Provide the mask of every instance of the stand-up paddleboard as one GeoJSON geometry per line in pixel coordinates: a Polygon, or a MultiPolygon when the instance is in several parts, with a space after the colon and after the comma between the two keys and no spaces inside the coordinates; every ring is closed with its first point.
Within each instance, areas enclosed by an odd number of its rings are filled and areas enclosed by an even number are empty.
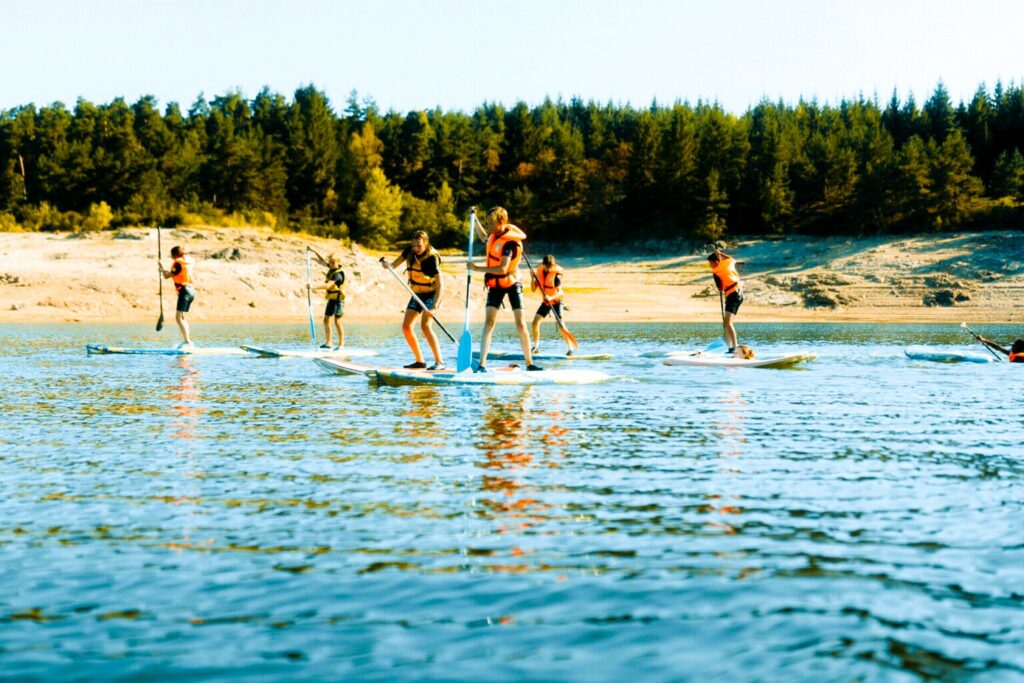
{"type": "Polygon", "coordinates": [[[352,348],[330,349],[275,349],[246,345],[239,347],[247,352],[265,358],[338,358],[365,357],[377,355],[375,351],[368,349],[352,348]]]}
{"type": "MultiPolygon", "coordinates": [[[[534,360],[547,361],[597,360],[609,360],[613,358],[613,354],[606,354],[594,353],[590,354],[584,353],[575,353],[571,355],[564,354],[540,353],[530,354],[534,360]]],[[[520,352],[512,352],[490,351],[487,359],[498,360],[525,361],[525,356],[520,352]]],[[[479,352],[474,351],[472,355],[474,359],[479,359],[479,352]]]]}
{"type": "Polygon", "coordinates": [[[181,349],[177,348],[134,348],[88,344],[85,349],[89,355],[96,354],[157,355],[179,356],[188,355],[245,355],[246,353],[243,349],[237,346],[231,347],[194,347],[181,349]]]}
{"type": "Polygon", "coordinates": [[[702,367],[722,367],[775,368],[785,368],[816,359],[816,355],[803,353],[782,355],[769,355],[747,359],[732,356],[728,354],[696,352],[690,355],[681,354],[672,356],[663,361],[663,365],[702,367]]]}
{"type": "Polygon", "coordinates": [[[995,360],[993,356],[985,354],[952,349],[945,349],[920,345],[912,345],[905,348],[905,354],[909,359],[926,361],[952,363],[960,362],[981,363],[989,363],[995,360]]]}
{"type": "Polygon", "coordinates": [[[456,372],[450,369],[436,371],[408,369],[397,367],[376,367],[357,362],[318,358],[314,361],[322,367],[337,374],[363,374],[380,383],[392,386],[426,384],[489,385],[589,384],[603,382],[611,379],[605,373],[589,370],[555,370],[527,371],[517,365],[500,368],[489,368],[488,373],[475,373],[471,370],[456,372]]]}

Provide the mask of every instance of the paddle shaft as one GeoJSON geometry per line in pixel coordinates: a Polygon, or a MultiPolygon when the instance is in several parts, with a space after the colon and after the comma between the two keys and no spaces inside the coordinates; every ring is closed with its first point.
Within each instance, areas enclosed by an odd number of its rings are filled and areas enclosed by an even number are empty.
{"type": "Polygon", "coordinates": [[[469,230],[469,239],[467,253],[467,276],[465,302],[464,331],[469,331],[470,300],[472,277],[472,271],[470,267],[472,263],[473,253],[473,245],[474,221],[477,221],[476,216],[475,207],[471,211],[471,216],[469,230]]]}
{"type": "Polygon", "coordinates": [[[988,344],[986,340],[976,333],[965,323],[961,323],[961,327],[968,331],[976,340],[983,344],[984,347],[998,360],[1002,361],[1003,360],[988,344]]]}
{"type": "MultiPolygon", "coordinates": [[[[158,321],[156,324],[156,331],[161,331],[164,323],[164,315],[162,294],[163,274],[161,265],[158,275],[159,301],[160,312],[158,321]]],[[[159,225],[157,226],[158,246],[158,264],[159,266],[162,253],[161,229],[159,225]]]]}
{"type": "Polygon", "coordinates": [[[310,252],[310,248],[307,246],[306,251],[307,298],[307,302],[309,322],[312,345],[316,346],[317,340],[311,298],[311,275],[310,252]]]}
{"type": "Polygon", "coordinates": [[[396,279],[410,294],[413,298],[421,307],[425,314],[431,315],[439,327],[453,343],[458,343],[453,336],[441,322],[436,317],[420,298],[397,272],[385,261],[383,261],[389,271],[396,279]]]}

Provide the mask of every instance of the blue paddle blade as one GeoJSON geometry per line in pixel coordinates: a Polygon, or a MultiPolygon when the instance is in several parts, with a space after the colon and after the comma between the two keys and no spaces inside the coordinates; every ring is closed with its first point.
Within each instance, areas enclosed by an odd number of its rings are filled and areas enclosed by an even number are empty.
{"type": "Polygon", "coordinates": [[[727,345],[724,338],[717,338],[708,345],[703,351],[704,353],[717,352],[723,352],[727,349],[727,345]]]}
{"type": "Polygon", "coordinates": [[[468,328],[464,329],[459,343],[457,361],[457,371],[461,372],[470,368],[472,364],[472,352],[473,342],[471,333],[468,328]]]}

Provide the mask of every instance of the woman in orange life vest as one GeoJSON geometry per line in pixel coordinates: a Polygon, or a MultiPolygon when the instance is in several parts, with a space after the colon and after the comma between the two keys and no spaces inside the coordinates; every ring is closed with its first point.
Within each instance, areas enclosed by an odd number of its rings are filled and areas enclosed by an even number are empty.
{"type": "Polygon", "coordinates": [[[484,331],[481,341],[478,372],[486,372],[486,362],[497,313],[507,295],[511,307],[528,371],[543,370],[533,363],[529,333],[523,316],[522,299],[522,285],[518,277],[518,265],[523,253],[522,241],[526,236],[523,231],[508,222],[508,214],[504,208],[497,206],[488,211],[487,219],[490,224],[490,232],[486,233],[480,223],[475,223],[478,237],[486,242],[486,265],[469,264],[471,270],[484,273],[487,296],[484,331]]]}
{"type": "Polygon", "coordinates": [[[1014,341],[1010,349],[1001,346],[982,337],[978,337],[979,341],[988,347],[998,351],[1008,356],[1009,362],[1019,362],[1024,363],[1024,339],[1018,339],[1014,341]]]}
{"type": "MultiPolygon", "coordinates": [[[[541,264],[536,270],[536,276],[531,278],[531,291],[541,290],[545,298],[538,309],[532,322],[533,345],[532,352],[539,353],[540,323],[554,308],[557,318],[564,318],[562,303],[564,292],[561,285],[564,269],[559,266],[552,255],[546,255],[541,264]]],[[[567,349],[566,355],[573,356],[573,350],[566,340],[567,349]]]]}
{"type": "Polygon", "coordinates": [[[177,294],[176,314],[175,319],[183,340],[178,348],[189,348],[193,346],[190,336],[190,330],[187,318],[187,314],[195,297],[195,291],[193,277],[193,260],[181,246],[176,246],[171,249],[170,254],[173,260],[170,271],[164,268],[162,260],[158,263],[159,272],[164,279],[169,278],[173,281],[177,294]]]}
{"type": "Polygon", "coordinates": [[[335,253],[329,255],[326,259],[310,247],[310,251],[318,263],[328,268],[325,277],[325,281],[322,285],[312,286],[307,282],[307,289],[318,291],[325,291],[325,297],[326,303],[323,322],[325,334],[325,343],[320,346],[321,349],[332,349],[332,332],[331,325],[332,319],[339,343],[334,348],[339,349],[344,346],[344,331],[341,321],[344,310],[345,299],[344,286],[346,278],[339,255],[335,253]]]}
{"type": "MultiPolygon", "coordinates": [[[[439,253],[430,245],[427,233],[421,229],[413,232],[411,244],[391,264],[392,270],[404,262],[407,266],[408,285],[428,308],[424,311],[415,298],[410,298],[406,308],[402,326],[402,332],[414,355],[415,362],[404,367],[411,369],[422,369],[427,367],[420,350],[419,344],[413,329],[413,324],[422,312],[421,329],[436,361],[427,369],[434,370],[443,370],[445,366],[438,339],[432,327],[433,313],[440,305],[443,292],[443,279],[440,272],[441,258],[439,253]]],[[[380,260],[382,267],[387,268],[387,261],[382,256],[380,260]]]]}
{"type": "Polygon", "coordinates": [[[724,337],[730,353],[734,353],[737,346],[737,336],[733,323],[733,319],[743,302],[742,285],[733,258],[723,252],[716,246],[708,258],[717,289],[725,296],[723,316],[724,337]]]}

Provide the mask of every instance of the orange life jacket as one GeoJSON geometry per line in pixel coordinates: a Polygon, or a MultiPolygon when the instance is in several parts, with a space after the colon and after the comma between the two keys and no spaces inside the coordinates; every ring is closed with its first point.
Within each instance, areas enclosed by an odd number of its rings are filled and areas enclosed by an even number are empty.
{"type": "Polygon", "coordinates": [[[408,265],[406,270],[410,287],[416,294],[427,293],[432,293],[437,291],[438,287],[436,279],[440,277],[440,272],[441,258],[438,252],[433,247],[429,247],[422,255],[417,255],[413,252],[407,261],[408,265]],[[433,277],[427,276],[423,273],[422,263],[432,257],[436,257],[438,271],[438,275],[433,277]]]}
{"type": "Polygon", "coordinates": [[[1009,355],[1009,362],[1024,362],[1024,353],[1015,353],[1011,352],[1009,355]]]}
{"type": "Polygon", "coordinates": [[[721,292],[727,295],[736,290],[740,285],[740,279],[735,264],[735,260],[731,257],[724,257],[714,266],[712,266],[712,272],[716,279],[716,284],[721,292]]]}
{"type": "Polygon", "coordinates": [[[550,269],[542,265],[537,268],[536,274],[541,290],[549,303],[556,303],[562,299],[564,292],[560,286],[556,285],[556,279],[564,273],[563,269],[557,265],[550,269]]]}
{"type": "Polygon", "coordinates": [[[186,285],[193,284],[191,267],[192,269],[193,261],[190,256],[187,255],[173,259],[173,264],[178,264],[180,268],[178,272],[172,276],[172,280],[177,291],[186,285]]]}
{"type": "Polygon", "coordinates": [[[485,286],[492,288],[509,288],[519,281],[518,276],[518,265],[521,259],[523,251],[521,242],[525,237],[525,233],[514,225],[506,224],[500,235],[490,234],[488,238],[486,267],[490,268],[500,265],[503,259],[503,252],[507,243],[513,242],[519,245],[516,255],[510,261],[508,271],[503,275],[485,273],[485,286]]]}

